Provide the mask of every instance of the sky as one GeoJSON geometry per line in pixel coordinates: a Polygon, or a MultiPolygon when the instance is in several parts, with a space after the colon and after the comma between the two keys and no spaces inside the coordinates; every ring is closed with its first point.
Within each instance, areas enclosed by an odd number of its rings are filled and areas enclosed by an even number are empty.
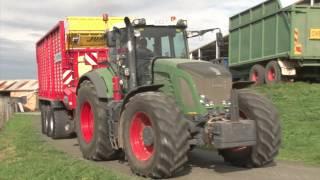
{"type": "MultiPolygon", "coordinates": [[[[99,16],[104,13],[108,13],[111,16],[126,16],[143,17],[155,19],[162,19],[172,16],[179,18],[188,20],[188,30],[198,30],[216,27],[220,27],[225,35],[228,31],[228,21],[229,17],[260,3],[265,0],[196,0],[163,0],[159,1],[145,0],[70,0],[0,0],[0,80],[9,79],[37,79],[35,49],[35,43],[60,20],[64,20],[68,16],[99,16]]],[[[195,38],[189,42],[190,49],[196,48],[213,40],[215,35],[209,32],[208,34],[200,38],[195,38]]],[[[296,0],[281,0],[282,4],[285,6],[296,0]]]]}

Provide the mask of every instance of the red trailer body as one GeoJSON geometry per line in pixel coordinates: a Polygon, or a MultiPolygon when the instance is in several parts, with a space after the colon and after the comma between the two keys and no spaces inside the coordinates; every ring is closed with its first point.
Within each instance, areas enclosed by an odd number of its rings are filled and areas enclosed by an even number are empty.
{"type": "Polygon", "coordinates": [[[67,39],[64,21],[61,21],[41,39],[36,43],[36,54],[38,69],[39,91],[39,99],[47,101],[58,101],[63,103],[67,109],[72,110],[76,108],[76,89],[79,78],[81,75],[78,68],[79,64],[89,66],[93,69],[104,67],[106,66],[100,63],[103,61],[107,61],[108,53],[108,48],[104,47],[104,48],[89,47],[85,48],[66,48],[69,43],[67,39]]]}

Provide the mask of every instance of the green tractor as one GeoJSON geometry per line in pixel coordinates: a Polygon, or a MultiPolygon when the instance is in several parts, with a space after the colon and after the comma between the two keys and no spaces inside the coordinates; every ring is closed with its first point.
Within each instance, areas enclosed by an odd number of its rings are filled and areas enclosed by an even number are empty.
{"type": "Polygon", "coordinates": [[[188,60],[187,30],[186,20],[179,20],[176,25],[161,26],[147,25],[145,19],[136,19],[131,22],[126,16],[124,28],[114,28],[106,33],[106,39],[109,50],[109,57],[104,68],[95,69],[80,77],[77,92],[77,103],[75,127],[81,151],[86,159],[97,160],[110,160],[118,157],[123,151],[133,172],[141,176],[155,178],[167,178],[182,170],[188,159],[187,153],[195,146],[213,145],[227,162],[238,166],[259,167],[271,162],[278,153],[281,140],[281,130],[277,110],[266,98],[243,88],[251,84],[246,82],[233,83],[231,73],[222,66],[203,61],[188,60]]]}

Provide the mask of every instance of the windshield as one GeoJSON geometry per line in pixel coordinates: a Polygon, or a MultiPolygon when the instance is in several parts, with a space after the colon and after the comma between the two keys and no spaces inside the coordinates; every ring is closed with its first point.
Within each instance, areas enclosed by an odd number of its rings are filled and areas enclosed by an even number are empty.
{"type": "Polygon", "coordinates": [[[145,27],[143,28],[137,28],[135,31],[138,36],[136,36],[136,40],[137,56],[139,56],[139,51],[149,52],[149,56],[156,57],[182,58],[187,58],[187,52],[186,41],[184,33],[184,29],[173,27],[145,27]]]}

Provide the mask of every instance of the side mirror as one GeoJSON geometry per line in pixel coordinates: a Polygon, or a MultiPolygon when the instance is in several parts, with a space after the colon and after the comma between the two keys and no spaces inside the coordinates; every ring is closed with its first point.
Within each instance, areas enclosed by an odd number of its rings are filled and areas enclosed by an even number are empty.
{"type": "Polygon", "coordinates": [[[216,33],[216,40],[218,44],[219,47],[224,46],[224,42],[223,35],[221,32],[217,32],[219,33],[216,33]]]}
{"type": "Polygon", "coordinates": [[[115,47],[116,45],[116,37],[114,32],[112,31],[110,31],[106,33],[107,46],[110,47],[115,47]]]}

